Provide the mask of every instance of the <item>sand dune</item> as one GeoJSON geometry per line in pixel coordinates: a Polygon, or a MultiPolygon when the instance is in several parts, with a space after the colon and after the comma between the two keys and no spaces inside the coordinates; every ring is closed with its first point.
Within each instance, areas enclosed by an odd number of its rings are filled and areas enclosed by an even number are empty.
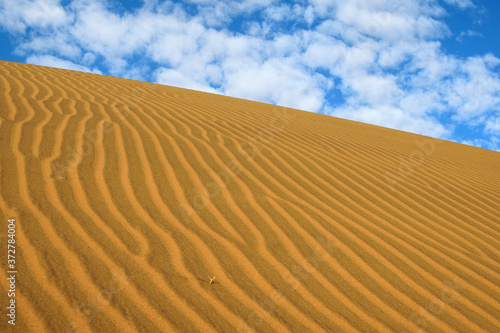
{"type": "MultiPolygon", "coordinates": [[[[7,249],[9,219],[16,219],[16,326],[8,324],[9,279],[0,279],[2,310],[1,332],[445,332],[500,332],[500,153],[384,128],[266,104],[125,79],[1,61],[0,66],[0,211],[2,248],[7,249]]],[[[3,253],[2,270],[7,272],[7,253],[3,253]]]]}

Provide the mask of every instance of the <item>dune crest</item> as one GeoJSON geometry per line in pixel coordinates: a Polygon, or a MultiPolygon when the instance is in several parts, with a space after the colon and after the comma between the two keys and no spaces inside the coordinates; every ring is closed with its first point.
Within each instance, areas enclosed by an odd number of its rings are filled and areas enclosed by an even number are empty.
{"type": "MultiPolygon", "coordinates": [[[[5,306],[0,332],[500,332],[500,153],[361,123],[256,102],[137,81],[45,67],[0,61],[0,210],[2,247],[7,248],[9,219],[15,219],[16,297],[9,297],[9,273],[0,282],[2,305],[16,299],[15,326],[9,323],[5,306]]],[[[8,271],[6,253],[1,268],[8,271]]]]}

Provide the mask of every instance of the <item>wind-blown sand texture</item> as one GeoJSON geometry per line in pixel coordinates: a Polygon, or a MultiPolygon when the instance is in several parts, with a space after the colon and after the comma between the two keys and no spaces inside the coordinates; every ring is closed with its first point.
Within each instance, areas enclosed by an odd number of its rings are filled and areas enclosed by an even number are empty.
{"type": "Polygon", "coordinates": [[[0,279],[1,316],[0,331],[35,332],[334,332],[500,332],[500,153],[369,125],[250,101],[124,79],[0,61],[0,226],[3,276],[7,276],[7,219],[16,218],[17,308],[15,326],[7,324],[8,280],[0,279]]]}

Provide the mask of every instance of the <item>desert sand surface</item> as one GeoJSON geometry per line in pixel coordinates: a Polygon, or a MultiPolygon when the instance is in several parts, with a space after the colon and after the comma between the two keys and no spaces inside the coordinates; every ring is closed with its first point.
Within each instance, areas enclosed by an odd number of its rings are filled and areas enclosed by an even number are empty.
{"type": "Polygon", "coordinates": [[[101,75],[0,61],[0,226],[2,278],[0,282],[0,332],[500,332],[500,153],[376,126],[246,100],[101,75]],[[9,219],[15,219],[15,297],[9,297],[10,281],[7,254],[9,219]],[[9,300],[15,299],[15,326],[8,323],[9,300]]]}

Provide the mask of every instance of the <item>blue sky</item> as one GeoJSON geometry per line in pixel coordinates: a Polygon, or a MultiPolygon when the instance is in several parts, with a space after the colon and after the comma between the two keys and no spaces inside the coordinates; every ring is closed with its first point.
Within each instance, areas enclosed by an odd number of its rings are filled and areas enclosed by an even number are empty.
{"type": "Polygon", "coordinates": [[[290,1],[256,0],[226,1],[191,0],[187,1],[41,0],[0,0],[0,59],[97,73],[194,89],[291,107],[388,127],[500,151],[500,0],[336,0],[290,1]]]}

